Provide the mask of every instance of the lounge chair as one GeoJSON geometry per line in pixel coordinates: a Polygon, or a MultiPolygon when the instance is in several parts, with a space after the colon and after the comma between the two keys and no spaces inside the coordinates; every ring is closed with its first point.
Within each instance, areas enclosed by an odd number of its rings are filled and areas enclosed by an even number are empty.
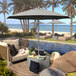
{"type": "Polygon", "coordinates": [[[58,39],[60,41],[66,41],[71,39],[71,35],[67,34],[64,34],[64,36],[59,36],[58,39]]]}
{"type": "Polygon", "coordinates": [[[45,35],[40,36],[39,35],[40,39],[45,39],[53,37],[52,36],[52,35],[48,33],[45,35]]]}

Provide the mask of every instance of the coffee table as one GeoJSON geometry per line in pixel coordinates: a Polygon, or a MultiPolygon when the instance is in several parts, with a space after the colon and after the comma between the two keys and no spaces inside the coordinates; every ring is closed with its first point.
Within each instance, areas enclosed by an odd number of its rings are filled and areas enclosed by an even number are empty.
{"type": "Polygon", "coordinates": [[[29,69],[30,67],[31,60],[35,62],[39,63],[40,67],[39,68],[40,71],[49,67],[50,65],[50,57],[48,56],[40,56],[43,58],[38,58],[38,56],[34,56],[30,55],[27,57],[27,62],[29,69]]]}

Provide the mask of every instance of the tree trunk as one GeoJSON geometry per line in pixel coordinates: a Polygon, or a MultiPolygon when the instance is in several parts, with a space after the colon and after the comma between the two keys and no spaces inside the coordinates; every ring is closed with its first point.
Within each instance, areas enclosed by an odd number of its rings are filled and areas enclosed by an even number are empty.
{"type": "Polygon", "coordinates": [[[27,21],[25,19],[26,30],[27,33],[27,21]]]}
{"type": "Polygon", "coordinates": [[[21,19],[20,21],[21,25],[23,31],[24,33],[24,30],[23,25],[21,19]]]}
{"type": "Polygon", "coordinates": [[[4,25],[6,25],[5,13],[4,14],[4,25]]]}
{"type": "Polygon", "coordinates": [[[71,5],[71,22],[70,33],[72,36],[72,24],[73,20],[72,11],[72,3],[71,5]]]}
{"type": "MultiPolygon", "coordinates": [[[[35,27],[35,22],[34,24],[34,29],[35,27]]],[[[33,21],[36,22],[36,20],[33,21]]]]}
{"type": "MultiPolygon", "coordinates": [[[[52,10],[54,13],[54,0],[52,0],[52,10]]],[[[52,34],[54,34],[54,23],[52,23],[52,34]]],[[[52,21],[54,21],[53,19],[52,21]]]]}
{"type": "Polygon", "coordinates": [[[24,28],[25,33],[26,31],[26,27],[25,20],[23,20],[24,28]]]}
{"type": "Polygon", "coordinates": [[[37,29],[38,25],[36,25],[36,31],[37,33],[37,29]]]}
{"type": "Polygon", "coordinates": [[[71,29],[70,33],[72,36],[72,21],[73,23],[72,19],[72,15],[71,17],[71,26],[70,31],[71,29]]]}
{"type": "Polygon", "coordinates": [[[29,31],[29,18],[28,20],[28,33],[29,31]]]}

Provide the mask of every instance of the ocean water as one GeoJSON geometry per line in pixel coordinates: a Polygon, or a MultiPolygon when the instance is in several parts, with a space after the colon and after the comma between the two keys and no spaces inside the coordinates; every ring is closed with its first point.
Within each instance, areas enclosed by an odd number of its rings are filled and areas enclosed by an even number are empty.
{"type": "MultiPolygon", "coordinates": [[[[54,26],[54,30],[57,32],[70,32],[70,25],[62,25],[58,24],[60,25],[56,24],[54,26]]],[[[48,24],[41,24],[40,26],[40,30],[43,31],[52,31],[52,25],[48,24]]],[[[19,24],[7,24],[8,28],[10,28],[21,29],[21,25],[19,24]]],[[[76,25],[73,25],[73,33],[76,33],[76,25]]],[[[29,25],[29,29],[30,29],[35,25],[31,24],[29,25]]]]}

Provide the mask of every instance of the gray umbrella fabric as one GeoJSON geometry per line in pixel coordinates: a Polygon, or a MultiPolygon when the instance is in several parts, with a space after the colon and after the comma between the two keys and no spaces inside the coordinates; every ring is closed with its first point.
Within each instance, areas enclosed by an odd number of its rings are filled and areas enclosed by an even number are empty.
{"type": "Polygon", "coordinates": [[[48,22],[46,23],[49,24],[53,24],[51,23],[58,24],[64,24],[66,23],[61,21],[55,20],[54,21],[48,22]]]}
{"type": "Polygon", "coordinates": [[[74,72],[76,71],[76,51],[71,51],[67,53],[58,58],[59,59],[54,60],[53,65],[52,63],[51,68],[56,68],[61,70],[65,73],[69,73],[74,72]]]}
{"type": "Polygon", "coordinates": [[[58,13],[53,12],[40,8],[37,8],[33,9],[26,11],[16,14],[13,15],[8,17],[8,18],[17,19],[37,19],[41,20],[46,19],[57,19],[70,18],[68,16],[62,15],[58,13]]]}

